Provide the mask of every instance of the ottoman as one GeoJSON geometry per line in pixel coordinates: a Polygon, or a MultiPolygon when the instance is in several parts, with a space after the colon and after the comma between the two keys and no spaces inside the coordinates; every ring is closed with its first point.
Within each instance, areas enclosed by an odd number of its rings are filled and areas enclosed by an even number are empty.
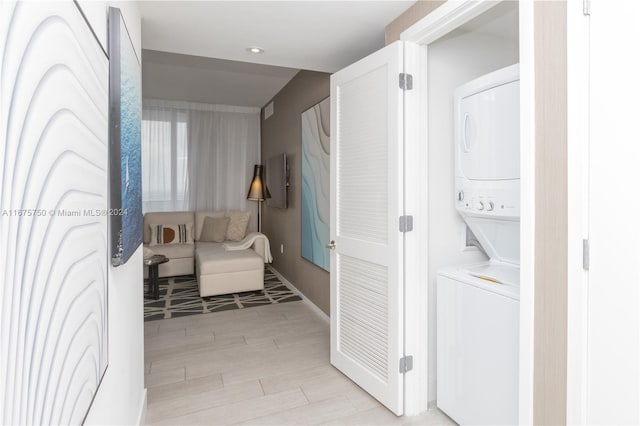
{"type": "Polygon", "coordinates": [[[195,253],[195,266],[199,292],[201,297],[232,293],[264,289],[264,259],[252,249],[226,251],[222,243],[197,242],[195,253]]]}

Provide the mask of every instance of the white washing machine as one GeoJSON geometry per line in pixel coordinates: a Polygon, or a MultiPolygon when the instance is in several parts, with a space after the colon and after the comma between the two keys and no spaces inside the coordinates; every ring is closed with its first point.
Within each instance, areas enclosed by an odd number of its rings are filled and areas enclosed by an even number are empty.
{"type": "Polygon", "coordinates": [[[455,90],[455,156],[456,208],[491,260],[482,264],[464,265],[439,271],[437,285],[437,406],[459,424],[518,424],[519,294],[519,232],[520,216],[519,199],[520,189],[519,156],[519,65],[513,65],[467,83],[455,90]]]}
{"type": "Polygon", "coordinates": [[[437,406],[460,425],[510,425],[518,423],[518,381],[519,287],[515,285],[498,284],[473,276],[474,271],[485,275],[485,268],[492,266],[486,264],[475,267],[453,268],[441,271],[438,277],[437,292],[437,406]]]}

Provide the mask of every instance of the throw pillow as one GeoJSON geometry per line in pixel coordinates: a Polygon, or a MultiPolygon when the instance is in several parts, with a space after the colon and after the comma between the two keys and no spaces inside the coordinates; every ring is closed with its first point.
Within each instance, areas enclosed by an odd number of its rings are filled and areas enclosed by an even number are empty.
{"type": "Polygon", "coordinates": [[[235,241],[241,241],[245,236],[250,217],[250,212],[244,211],[230,211],[225,215],[230,219],[226,235],[226,240],[235,241]]]}
{"type": "Polygon", "coordinates": [[[155,254],[152,250],[147,247],[143,247],[143,259],[148,259],[154,255],[155,254]]]}
{"type": "Polygon", "coordinates": [[[150,246],[165,244],[193,244],[192,229],[193,224],[189,223],[187,224],[169,224],[165,225],[161,224],[150,224],[151,232],[151,237],[149,245],[150,246]]]}
{"type": "Polygon", "coordinates": [[[230,219],[229,217],[215,218],[207,216],[204,220],[199,242],[200,241],[205,242],[223,242],[225,239],[230,219]]]}

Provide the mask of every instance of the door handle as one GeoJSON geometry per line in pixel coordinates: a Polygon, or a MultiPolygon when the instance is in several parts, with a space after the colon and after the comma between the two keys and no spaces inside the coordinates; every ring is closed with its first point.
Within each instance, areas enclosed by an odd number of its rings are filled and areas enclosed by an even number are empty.
{"type": "Polygon", "coordinates": [[[332,250],[334,250],[336,246],[335,241],[333,240],[331,240],[330,243],[327,244],[326,247],[332,250]]]}
{"type": "Polygon", "coordinates": [[[469,132],[469,126],[470,122],[469,121],[470,117],[468,113],[465,113],[463,125],[463,136],[462,134],[463,142],[463,151],[464,153],[468,153],[471,149],[471,142],[469,132]]]}

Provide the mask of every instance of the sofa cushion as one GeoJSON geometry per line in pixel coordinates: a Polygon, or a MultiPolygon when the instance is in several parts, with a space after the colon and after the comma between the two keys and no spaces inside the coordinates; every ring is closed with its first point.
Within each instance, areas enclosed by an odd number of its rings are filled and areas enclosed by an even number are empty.
{"type": "Polygon", "coordinates": [[[169,245],[155,245],[152,249],[154,254],[158,254],[166,256],[170,259],[187,258],[193,258],[194,254],[194,244],[171,244],[169,245]]]}
{"type": "Polygon", "coordinates": [[[196,211],[195,214],[195,234],[196,240],[200,240],[200,238],[205,218],[207,217],[216,218],[220,218],[225,217],[225,211],[196,211]]]}
{"type": "MultiPolygon", "coordinates": [[[[151,230],[149,225],[153,223],[156,224],[181,224],[194,223],[194,212],[149,212],[144,214],[143,219],[143,242],[149,244],[151,237],[151,230]]],[[[197,234],[192,234],[193,239],[197,234]]]]}
{"type": "Polygon", "coordinates": [[[210,252],[222,251],[226,251],[222,243],[208,242],[196,241],[195,244],[195,248],[196,250],[205,249],[212,251],[210,252]]]}
{"type": "Polygon", "coordinates": [[[241,241],[245,237],[249,221],[251,214],[247,211],[228,211],[225,217],[229,217],[230,221],[227,229],[226,240],[235,241],[241,241]]]}
{"type": "Polygon", "coordinates": [[[230,219],[225,217],[219,218],[205,217],[202,229],[199,240],[205,242],[223,242],[225,239],[230,219]]]}
{"type": "Polygon", "coordinates": [[[193,230],[192,232],[193,224],[191,223],[187,223],[185,224],[150,224],[151,234],[149,245],[153,246],[162,244],[166,245],[173,244],[193,244],[193,230]]]}
{"type": "Polygon", "coordinates": [[[214,243],[198,242],[196,252],[196,261],[199,267],[199,274],[204,275],[262,269],[264,268],[264,261],[253,249],[226,251],[221,243],[214,243]]]}

